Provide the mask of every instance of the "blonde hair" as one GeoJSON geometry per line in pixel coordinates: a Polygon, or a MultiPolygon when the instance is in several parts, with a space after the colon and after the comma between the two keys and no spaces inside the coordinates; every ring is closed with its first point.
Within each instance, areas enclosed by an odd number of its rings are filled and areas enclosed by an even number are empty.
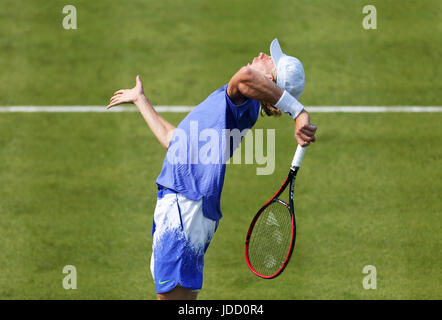
{"type": "MultiPolygon", "coordinates": [[[[281,111],[273,105],[267,102],[261,101],[260,100],[261,106],[261,115],[264,116],[264,112],[267,116],[279,116],[281,115],[281,111]]],[[[272,72],[270,73],[273,78],[273,80],[276,84],[277,75],[276,72],[276,68],[273,68],[272,72]]]]}

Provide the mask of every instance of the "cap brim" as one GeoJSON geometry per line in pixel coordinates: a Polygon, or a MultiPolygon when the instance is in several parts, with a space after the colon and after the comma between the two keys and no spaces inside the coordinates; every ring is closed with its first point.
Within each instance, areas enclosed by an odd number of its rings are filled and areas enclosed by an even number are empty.
{"type": "Polygon", "coordinates": [[[277,67],[279,60],[285,55],[282,51],[282,50],[276,37],[272,42],[270,46],[270,53],[274,63],[276,67],[277,67]]]}

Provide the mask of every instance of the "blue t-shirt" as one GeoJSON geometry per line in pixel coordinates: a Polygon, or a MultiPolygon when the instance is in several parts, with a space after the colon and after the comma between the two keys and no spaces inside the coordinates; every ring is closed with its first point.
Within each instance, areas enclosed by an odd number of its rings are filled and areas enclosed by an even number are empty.
{"type": "Polygon", "coordinates": [[[239,145],[243,136],[248,129],[252,128],[258,119],[260,104],[258,100],[248,99],[241,105],[235,105],[227,95],[227,84],[214,92],[188,114],[177,127],[171,140],[161,172],[156,181],[158,185],[175,191],[192,200],[198,200],[202,198],[203,216],[213,220],[219,220],[222,216],[220,205],[220,199],[224,181],[225,171],[225,164],[239,145]]]}

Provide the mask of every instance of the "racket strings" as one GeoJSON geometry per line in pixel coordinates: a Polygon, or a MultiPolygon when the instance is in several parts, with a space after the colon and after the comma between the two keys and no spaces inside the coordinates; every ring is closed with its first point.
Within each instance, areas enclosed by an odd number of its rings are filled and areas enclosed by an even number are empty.
{"type": "Polygon", "coordinates": [[[271,276],[277,273],[283,265],[290,251],[293,230],[292,223],[292,218],[289,209],[282,203],[274,200],[261,214],[257,220],[250,238],[248,255],[250,263],[255,271],[264,276],[271,276]]]}

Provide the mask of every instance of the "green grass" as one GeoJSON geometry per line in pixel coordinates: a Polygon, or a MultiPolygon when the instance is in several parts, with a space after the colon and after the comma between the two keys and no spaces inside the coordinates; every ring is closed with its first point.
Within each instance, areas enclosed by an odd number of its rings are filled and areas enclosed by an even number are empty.
{"type": "MultiPolygon", "coordinates": [[[[442,156],[440,114],[315,114],[312,119],[319,127],[318,142],[308,149],[296,184],[296,206],[298,229],[297,243],[293,259],[286,270],[279,278],[269,281],[257,278],[248,269],[243,258],[243,244],[248,225],[256,210],[270,197],[286,175],[295,147],[289,118],[260,118],[256,128],[276,128],[276,168],[273,175],[256,176],[257,165],[228,165],[222,200],[223,217],[206,256],[204,286],[199,298],[209,299],[442,299],[440,267],[441,253],[441,180],[440,162],[442,156]],[[378,275],[377,290],[366,291],[362,287],[362,268],[369,264],[376,266],[378,275]]],[[[0,297],[4,299],[154,299],[154,288],[149,270],[152,217],[156,197],[154,180],[160,171],[164,153],[138,113],[113,114],[3,114],[0,118],[0,194],[1,274],[0,281],[0,297]],[[68,264],[77,266],[79,289],[67,291],[62,288],[63,267],[68,264]]],[[[165,118],[176,124],[185,114],[165,114],[165,118]]]]}
{"type": "Polygon", "coordinates": [[[120,88],[133,86],[136,74],[141,74],[148,95],[154,104],[173,105],[195,105],[216,88],[228,82],[232,75],[261,51],[268,52],[271,39],[278,37],[285,51],[300,58],[306,69],[307,85],[301,101],[307,105],[439,105],[442,80],[440,68],[442,19],[441,0],[406,1],[394,0],[376,1],[354,0],[299,0],[295,1],[231,0],[167,0],[161,1],[133,0],[124,2],[105,0],[73,0],[68,3],[77,7],[78,30],[63,30],[62,25],[64,4],[54,0],[4,0],[0,16],[0,105],[103,105],[114,91],[120,88]],[[363,30],[362,25],[362,8],[369,3],[377,6],[377,30],[363,30]]]}

